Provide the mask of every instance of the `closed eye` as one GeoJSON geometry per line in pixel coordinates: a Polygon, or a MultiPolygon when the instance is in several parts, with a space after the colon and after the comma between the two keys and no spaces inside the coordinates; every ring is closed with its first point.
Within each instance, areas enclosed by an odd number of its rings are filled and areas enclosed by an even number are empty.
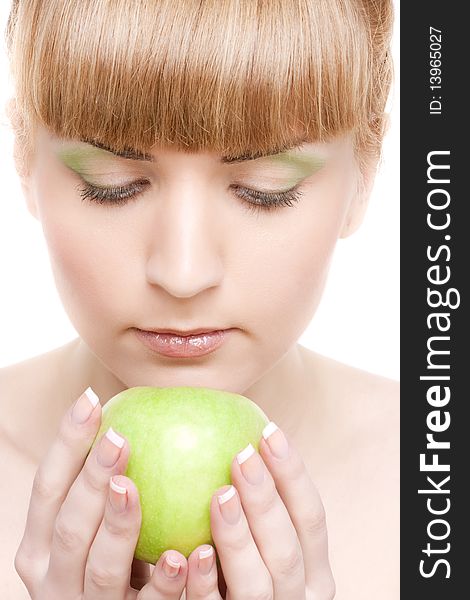
{"type": "MultiPolygon", "coordinates": [[[[85,181],[77,188],[82,199],[99,204],[108,204],[114,206],[121,206],[127,204],[130,200],[135,200],[147,189],[150,184],[149,180],[141,179],[127,185],[107,187],[97,186],[85,181]]],[[[243,200],[246,204],[248,209],[257,211],[261,210],[266,211],[282,207],[291,207],[302,198],[302,191],[299,184],[288,190],[280,192],[263,192],[235,184],[230,186],[236,196],[243,200]]]]}

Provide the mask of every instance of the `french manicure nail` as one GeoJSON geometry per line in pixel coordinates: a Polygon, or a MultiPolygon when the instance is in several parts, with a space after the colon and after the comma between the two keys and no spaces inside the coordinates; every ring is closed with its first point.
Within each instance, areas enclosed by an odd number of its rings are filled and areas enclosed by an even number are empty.
{"type": "Polygon", "coordinates": [[[112,476],[110,479],[110,492],[109,496],[111,505],[116,512],[120,512],[124,511],[127,505],[128,498],[127,495],[127,489],[117,483],[115,479],[112,476]]]}
{"type": "Polygon", "coordinates": [[[283,459],[287,458],[288,454],[288,443],[284,435],[275,423],[271,421],[266,426],[263,430],[262,434],[268,445],[270,450],[275,457],[279,459],[283,459]]]}
{"type": "Polygon", "coordinates": [[[92,389],[89,386],[82,395],[78,399],[74,405],[72,411],[72,418],[74,422],[78,424],[82,424],[86,422],[91,415],[95,407],[98,405],[99,401],[98,397],[92,389]]]}
{"type": "Polygon", "coordinates": [[[124,446],[125,440],[120,436],[110,427],[101,440],[98,451],[98,462],[104,467],[108,468],[114,465],[117,461],[121,452],[122,447],[124,446]]]}
{"type": "Polygon", "coordinates": [[[254,485],[260,484],[264,479],[264,470],[261,457],[256,452],[251,443],[250,442],[244,450],[237,454],[237,461],[240,466],[240,469],[243,475],[248,482],[254,485]]]}
{"type": "Polygon", "coordinates": [[[170,555],[166,555],[163,564],[163,569],[166,576],[173,579],[178,575],[181,567],[180,563],[171,559],[170,555]]]}
{"type": "Polygon", "coordinates": [[[209,574],[212,568],[214,560],[214,550],[211,545],[208,549],[199,550],[199,556],[198,567],[200,572],[205,575],[209,574]]]}
{"type": "Polygon", "coordinates": [[[231,485],[227,491],[222,494],[217,496],[218,501],[221,513],[225,521],[230,524],[233,525],[237,523],[240,517],[240,506],[235,488],[231,485]]]}

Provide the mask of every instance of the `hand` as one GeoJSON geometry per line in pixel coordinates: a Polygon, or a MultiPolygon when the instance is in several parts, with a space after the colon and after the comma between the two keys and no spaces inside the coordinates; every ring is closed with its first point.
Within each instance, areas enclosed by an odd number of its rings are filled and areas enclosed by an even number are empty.
{"type": "Polygon", "coordinates": [[[231,471],[233,486],[223,486],[213,497],[211,503],[211,529],[220,562],[219,575],[215,565],[204,579],[197,570],[197,548],[188,559],[186,599],[220,600],[224,595],[227,600],[331,600],[335,595],[335,585],[328,558],[327,529],[323,504],[299,454],[278,428],[266,440],[260,440],[260,455],[249,446],[233,460],[231,471]],[[220,493],[225,501],[221,504],[217,498],[220,493]]]}
{"type": "Polygon", "coordinates": [[[130,451],[128,442],[115,433],[105,435],[87,456],[101,422],[101,407],[92,392],[83,394],[62,419],[58,435],[38,468],[34,480],[25,531],[15,558],[15,567],[33,600],[179,600],[185,585],[187,573],[187,561],[183,555],[173,550],[166,551],[158,561],[149,580],[150,565],[133,559],[141,523],[141,514],[137,488],[124,474],[130,451]],[[181,564],[176,578],[167,576],[166,556],[181,564]],[[130,582],[137,581],[138,576],[143,587],[139,590],[130,587],[130,582]],[[115,479],[115,483],[123,494],[110,489],[111,476],[115,479]]]}

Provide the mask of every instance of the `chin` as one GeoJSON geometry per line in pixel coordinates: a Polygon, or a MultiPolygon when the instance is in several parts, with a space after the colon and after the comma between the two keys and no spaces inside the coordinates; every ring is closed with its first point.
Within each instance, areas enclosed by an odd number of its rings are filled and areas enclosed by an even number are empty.
{"type": "Polygon", "coordinates": [[[236,351],[224,352],[222,348],[210,354],[196,358],[187,359],[183,358],[169,358],[162,356],[136,354],[133,348],[121,347],[103,361],[107,367],[125,388],[144,386],[157,387],[201,387],[236,393],[242,395],[263,376],[264,369],[262,364],[240,359],[240,353],[236,351]]]}
{"type": "Polygon", "coordinates": [[[151,370],[147,369],[141,373],[129,372],[117,374],[118,377],[127,388],[140,386],[163,387],[201,387],[242,394],[252,383],[243,381],[237,374],[235,369],[220,370],[207,367],[193,367],[186,365],[184,366],[174,366],[172,369],[155,367],[151,370]]]}

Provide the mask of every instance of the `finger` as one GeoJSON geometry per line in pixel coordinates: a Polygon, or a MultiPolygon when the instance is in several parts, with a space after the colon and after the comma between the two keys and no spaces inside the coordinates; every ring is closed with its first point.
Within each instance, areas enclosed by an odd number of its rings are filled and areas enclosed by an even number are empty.
{"type": "Polygon", "coordinates": [[[110,478],[109,483],[109,491],[103,519],[89,552],[85,573],[84,600],[92,600],[96,598],[103,600],[123,600],[126,596],[129,588],[133,558],[141,524],[141,512],[138,491],[133,482],[127,477],[121,475],[110,478]]]}
{"type": "Polygon", "coordinates": [[[182,554],[174,550],[169,550],[164,552],[156,564],[149,582],[144,586],[137,596],[137,600],[180,600],[182,594],[186,583],[188,568],[187,560],[182,554]]]}
{"type": "Polygon", "coordinates": [[[128,442],[110,428],[90,453],[79,475],[73,484],[58,514],[54,528],[47,579],[54,581],[60,590],[83,591],[83,579],[89,551],[102,520],[108,493],[110,476],[124,473],[130,452],[128,442]]]}
{"type": "Polygon", "coordinates": [[[325,510],[319,494],[306,468],[301,456],[293,445],[288,441],[283,433],[272,421],[266,427],[259,445],[260,453],[273,478],[280,496],[288,511],[298,536],[302,550],[305,568],[305,575],[307,587],[314,591],[320,590],[334,589],[334,581],[329,561],[327,528],[325,510]]]}
{"type": "Polygon", "coordinates": [[[76,403],[64,415],[60,424],[58,434],[38,468],[34,478],[24,535],[19,550],[20,554],[23,548],[30,558],[40,559],[49,556],[50,546],[52,538],[55,520],[62,504],[72,484],[78,475],[81,469],[101,423],[101,408],[98,399],[89,387],[78,399],[76,403]]]}
{"type": "Polygon", "coordinates": [[[209,545],[202,545],[195,549],[190,555],[188,559],[188,573],[186,587],[186,600],[222,600],[218,586],[217,568],[214,548],[209,545]]]}
{"type": "Polygon", "coordinates": [[[250,600],[254,598],[272,597],[273,592],[271,576],[261,557],[253,538],[245,515],[242,509],[237,491],[234,486],[223,486],[212,496],[210,509],[211,515],[211,529],[224,576],[230,600],[250,600]]]}
{"type": "MultiPolygon", "coordinates": [[[[273,479],[261,457],[250,444],[233,459],[231,471],[232,481],[239,493],[244,512],[254,539],[263,560],[271,575],[275,598],[303,598],[305,594],[305,582],[304,563],[300,543],[288,511],[277,491],[273,479]]],[[[308,503],[308,498],[299,498],[299,502],[308,503]]]]}

